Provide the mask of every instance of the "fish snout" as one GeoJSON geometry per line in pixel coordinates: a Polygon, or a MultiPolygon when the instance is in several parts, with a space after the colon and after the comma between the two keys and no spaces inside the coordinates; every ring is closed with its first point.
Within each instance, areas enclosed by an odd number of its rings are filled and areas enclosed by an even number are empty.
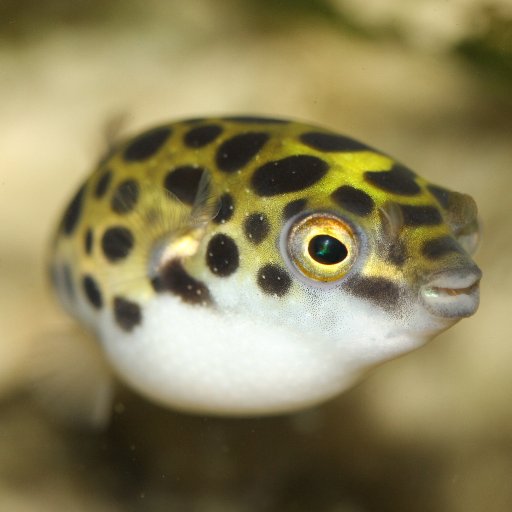
{"type": "Polygon", "coordinates": [[[458,318],[472,316],[476,311],[479,304],[479,284],[482,274],[481,270],[474,263],[469,266],[444,270],[430,275],[427,281],[420,289],[420,295],[424,305],[430,313],[436,316],[448,318],[458,318]]]}

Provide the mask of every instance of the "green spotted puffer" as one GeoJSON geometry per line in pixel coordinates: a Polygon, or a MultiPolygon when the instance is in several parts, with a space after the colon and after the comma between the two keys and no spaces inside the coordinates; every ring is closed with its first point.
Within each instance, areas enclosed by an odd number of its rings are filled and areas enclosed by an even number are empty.
{"type": "Polygon", "coordinates": [[[332,397],[350,385],[365,369],[416,348],[464,317],[472,315],[478,307],[480,271],[471,258],[478,236],[476,204],[470,197],[435,186],[383,153],[357,141],[322,128],[285,120],[247,117],[226,117],[188,120],[160,126],[119,144],[98,166],[75,195],[64,214],[53,243],[50,267],[55,290],[66,309],[96,335],[107,360],[119,378],[140,393],[162,404],[195,412],[238,415],[277,413],[299,409],[332,397]]]}

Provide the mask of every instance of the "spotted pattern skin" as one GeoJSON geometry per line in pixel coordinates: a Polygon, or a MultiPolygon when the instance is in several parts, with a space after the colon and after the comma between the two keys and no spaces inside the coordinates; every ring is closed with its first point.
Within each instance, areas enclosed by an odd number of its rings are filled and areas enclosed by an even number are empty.
{"type": "MultiPolygon", "coordinates": [[[[121,335],[136,335],[146,321],[145,305],[163,296],[172,297],[189,307],[227,312],[236,310],[238,300],[250,309],[251,296],[257,298],[257,311],[263,306],[284,314],[289,305],[318,290],[318,283],[307,283],[283,253],[283,231],[293,220],[312,212],[328,212],[342,217],[365,242],[357,263],[339,284],[347,294],[400,318],[410,300],[416,300],[421,283],[444,267],[477,269],[458,239],[452,210],[460,211],[462,202],[470,213],[464,221],[466,235],[470,225],[476,233],[476,213],[457,194],[430,183],[388,155],[358,141],[315,126],[286,120],[244,117],[227,117],[180,121],[152,129],[122,143],[94,170],[69,203],[55,236],[50,265],[56,292],[69,312],[98,332],[99,316],[121,335]],[[169,260],[154,277],[147,274],[157,232],[152,228],[156,203],[172,205],[178,200],[191,214],[202,175],[209,175],[211,192],[217,199],[217,208],[203,230],[194,254],[169,260]],[[228,290],[245,289],[239,300],[233,299],[228,290]]],[[[265,310],[253,314],[265,317],[265,310]]]]}

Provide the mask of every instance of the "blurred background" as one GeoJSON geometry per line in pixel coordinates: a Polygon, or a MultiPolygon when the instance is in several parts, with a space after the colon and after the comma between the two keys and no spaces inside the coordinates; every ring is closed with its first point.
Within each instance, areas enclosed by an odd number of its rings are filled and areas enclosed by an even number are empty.
{"type": "Polygon", "coordinates": [[[512,341],[510,333],[512,274],[510,270],[512,207],[512,2],[508,0],[201,0],[173,1],[153,0],[0,0],[0,510],[9,512],[84,511],[107,512],[130,511],[270,512],[279,511],[362,512],[509,512],[512,508],[512,341]],[[113,418],[106,430],[90,431],[67,426],[34,404],[26,393],[32,363],[41,349],[41,334],[66,321],[50,295],[43,270],[47,244],[59,213],[106,146],[106,125],[123,115],[127,132],[172,119],[221,113],[253,113],[296,118],[320,124],[353,136],[390,153],[433,182],[473,195],[481,212],[483,239],[476,259],[484,271],[480,311],[414,353],[379,368],[355,388],[321,407],[288,417],[231,420],[189,416],[158,408],[124,390],[116,397],[113,418]]]}

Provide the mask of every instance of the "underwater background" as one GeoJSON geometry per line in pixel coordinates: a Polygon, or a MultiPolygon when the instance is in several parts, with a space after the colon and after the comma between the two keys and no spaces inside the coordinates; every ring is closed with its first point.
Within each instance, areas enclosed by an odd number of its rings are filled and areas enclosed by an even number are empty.
{"type": "Polygon", "coordinates": [[[0,511],[21,512],[73,511],[326,512],[509,512],[512,508],[512,297],[512,2],[508,0],[365,0],[212,0],[168,1],[0,0],[0,511]],[[228,419],[191,416],[156,407],[124,389],[117,395],[111,422],[104,431],[92,431],[69,425],[32,400],[33,368],[45,354],[44,335],[65,320],[49,291],[44,268],[50,234],[63,207],[105,149],[112,126],[119,122],[126,133],[182,117],[245,113],[301,119],[345,133],[391,154],[432,182],[472,195],[479,206],[483,236],[476,259],[483,271],[480,310],[420,350],[375,369],[361,384],[326,404],[295,415],[252,419],[228,419]]]}

